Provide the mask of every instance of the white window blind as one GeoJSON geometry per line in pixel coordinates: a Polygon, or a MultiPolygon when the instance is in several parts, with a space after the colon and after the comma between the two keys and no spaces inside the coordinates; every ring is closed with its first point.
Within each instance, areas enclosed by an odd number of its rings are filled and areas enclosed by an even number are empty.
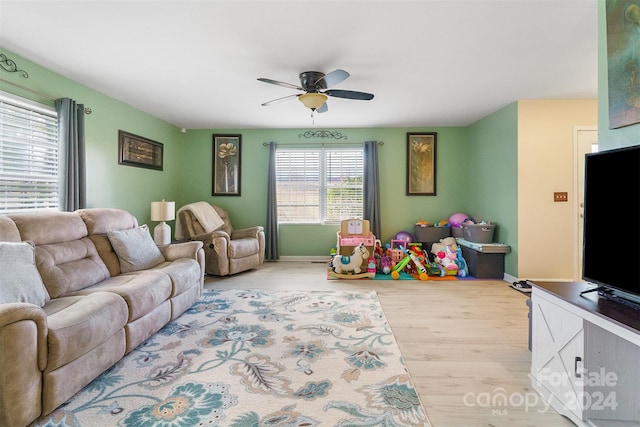
{"type": "Polygon", "coordinates": [[[0,92],[0,213],[12,213],[32,209],[59,208],[59,172],[58,167],[59,155],[57,113],[53,108],[0,92]]]}
{"type": "Polygon", "coordinates": [[[359,148],[316,148],[310,149],[278,148],[276,154],[276,178],[278,217],[279,223],[310,223],[333,224],[338,223],[342,220],[355,217],[363,217],[363,150],[359,148]]]}

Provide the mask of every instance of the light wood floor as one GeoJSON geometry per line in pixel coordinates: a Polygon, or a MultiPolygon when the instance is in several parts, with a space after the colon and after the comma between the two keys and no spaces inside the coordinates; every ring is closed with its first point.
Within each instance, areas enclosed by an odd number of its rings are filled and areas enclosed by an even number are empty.
{"type": "Polygon", "coordinates": [[[255,270],[224,278],[208,276],[205,281],[205,288],[320,290],[375,290],[378,295],[429,417],[435,427],[463,427],[486,426],[505,427],[528,426],[574,426],[571,422],[547,406],[541,397],[531,388],[528,375],[532,355],[528,350],[528,311],[526,296],[508,287],[508,282],[494,280],[458,281],[428,281],[326,280],[326,264],[306,262],[270,262],[255,270]]]}

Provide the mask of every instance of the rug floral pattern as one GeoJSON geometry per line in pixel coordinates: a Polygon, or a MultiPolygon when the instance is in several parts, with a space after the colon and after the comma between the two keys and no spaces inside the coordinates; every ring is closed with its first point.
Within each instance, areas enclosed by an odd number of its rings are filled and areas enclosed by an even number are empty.
{"type": "Polygon", "coordinates": [[[246,290],[208,290],[186,313],[165,327],[53,413],[37,421],[33,426],[129,426],[134,427],[222,426],[239,427],[283,426],[426,426],[430,425],[375,292],[310,292],[246,290]]]}

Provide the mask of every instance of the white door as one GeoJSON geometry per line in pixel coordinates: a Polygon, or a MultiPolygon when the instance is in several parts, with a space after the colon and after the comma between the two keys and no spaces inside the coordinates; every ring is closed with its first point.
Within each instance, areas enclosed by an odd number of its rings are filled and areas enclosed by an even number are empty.
{"type": "Polygon", "coordinates": [[[584,195],[584,173],[585,157],[586,153],[598,152],[598,133],[597,128],[589,127],[576,128],[575,136],[576,150],[575,148],[576,160],[576,199],[577,225],[577,257],[575,262],[574,275],[574,279],[578,281],[582,280],[583,235],[583,217],[584,195]]]}

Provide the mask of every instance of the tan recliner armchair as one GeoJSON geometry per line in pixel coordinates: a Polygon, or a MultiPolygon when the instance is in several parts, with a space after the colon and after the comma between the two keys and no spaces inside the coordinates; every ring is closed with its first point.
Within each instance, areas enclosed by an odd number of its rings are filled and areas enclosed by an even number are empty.
{"type": "Polygon", "coordinates": [[[204,243],[205,259],[205,270],[207,274],[222,276],[234,274],[254,268],[262,264],[264,260],[265,246],[265,239],[264,230],[262,226],[234,230],[227,211],[220,207],[211,205],[205,202],[196,202],[184,206],[178,210],[176,225],[176,239],[200,240],[204,243]]]}

